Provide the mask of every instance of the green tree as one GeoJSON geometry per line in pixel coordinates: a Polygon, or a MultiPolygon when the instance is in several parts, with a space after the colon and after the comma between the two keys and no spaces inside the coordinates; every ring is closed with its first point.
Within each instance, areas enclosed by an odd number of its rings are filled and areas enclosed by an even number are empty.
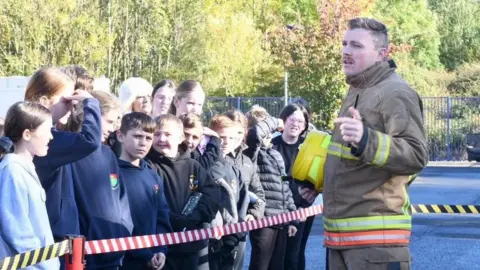
{"type": "MultiPolygon", "coordinates": [[[[291,96],[300,96],[309,101],[312,110],[316,115],[316,124],[324,128],[331,128],[331,120],[338,109],[346,89],[345,78],[341,69],[341,40],[346,29],[348,19],[359,15],[368,7],[371,1],[357,1],[353,0],[343,1],[326,0],[318,2],[317,15],[319,19],[315,25],[300,27],[291,31],[282,26],[278,27],[276,31],[270,34],[270,46],[278,64],[284,67],[289,72],[289,87],[291,96]]],[[[278,88],[277,96],[281,93],[278,88]]],[[[278,83],[274,86],[278,87],[278,83]]]]}
{"type": "Polygon", "coordinates": [[[437,68],[441,67],[439,55],[440,36],[437,29],[437,24],[433,12],[429,10],[427,0],[377,0],[371,10],[370,15],[380,20],[388,26],[391,42],[396,45],[406,44],[412,47],[410,53],[414,60],[416,65],[428,68],[437,68]]]}
{"type": "Polygon", "coordinates": [[[239,95],[250,95],[257,87],[261,83],[265,83],[269,78],[259,78],[265,69],[272,67],[269,52],[262,49],[262,35],[260,31],[256,29],[252,17],[244,13],[238,13],[228,16],[209,16],[207,24],[205,56],[206,65],[209,68],[204,71],[201,79],[207,89],[211,89],[213,94],[230,96],[239,95]]]}
{"type": "Polygon", "coordinates": [[[0,2],[0,42],[0,75],[30,75],[41,66],[52,65],[63,65],[73,63],[80,63],[95,71],[102,71],[102,64],[105,54],[104,43],[106,36],[102,31],[102,25],[95,16],[99,5],[92,3],[78,2],[74,0],[56,1],[39,0],[34,2],[22,0],[5,0],[0,2]]]}
{"type": "Polygon", "coordinates": [[[440,60],[450,71],[465,63],[470,63],[476,61],[480,61],[480,22],[477,17],[480,13],[480,2],[472,0],[457,0],[453,1],[447,0],[429,0],[429,7],[437,14],[437,23],[441,39],[440,54],[440,60]]]}

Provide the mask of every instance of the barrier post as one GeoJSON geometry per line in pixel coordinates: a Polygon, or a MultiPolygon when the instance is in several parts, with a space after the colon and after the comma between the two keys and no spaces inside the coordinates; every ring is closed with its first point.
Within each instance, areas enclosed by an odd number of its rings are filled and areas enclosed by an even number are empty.
{"type": "Polygon", "coordinates": [[[67,240],[68,238],[70,242],[70,253],[65,254],[65,269],[68,270],[83,270],[85,267],[84,254],[85,256],[85,237],[81,236],[67,236],[67,240]]]}

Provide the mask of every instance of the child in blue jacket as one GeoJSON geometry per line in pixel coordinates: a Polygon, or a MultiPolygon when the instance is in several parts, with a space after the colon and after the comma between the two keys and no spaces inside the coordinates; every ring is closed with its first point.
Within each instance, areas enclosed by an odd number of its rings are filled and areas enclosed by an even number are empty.
{"type": "MultiPolygon", "coordinates": [[[[5,136],[0,138],[0,185],[0,258],[9,257],[29,251],[39,249],[54,243],[45,205],[46,196],[35,170],[33,156],[46,156],[48,148],[48,143],[52,138],[51,130],[52,120],[50,112],[40,104],[19,102],[11,106],[8,111],[5,123],[5,136]]],[[[29,269],[60,269],[58,257],[29,267],[29,269]]]]}

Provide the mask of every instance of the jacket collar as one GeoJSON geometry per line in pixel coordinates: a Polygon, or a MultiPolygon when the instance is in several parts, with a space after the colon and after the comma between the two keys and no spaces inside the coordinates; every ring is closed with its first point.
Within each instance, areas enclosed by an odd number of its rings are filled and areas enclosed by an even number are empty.
{"type": "Polygon", "coordinates": [[[394,61],[390,59],[390,60],[379,62],[375,64],[358,74],[350,76],[347,76],[346,83],[355,88],[364,89],[368,88],[378,83],[393,72],[397,67],[394,61]]]}
{"type": "Polygon", "coordinates": [[[227,155],[230,156],[234,158],[234,159],[238,159],[241,158],[242,155],[244,150],[248,149],[248,146],[244,143],[242,143],[239,147],[232,152],[227,155]]]}

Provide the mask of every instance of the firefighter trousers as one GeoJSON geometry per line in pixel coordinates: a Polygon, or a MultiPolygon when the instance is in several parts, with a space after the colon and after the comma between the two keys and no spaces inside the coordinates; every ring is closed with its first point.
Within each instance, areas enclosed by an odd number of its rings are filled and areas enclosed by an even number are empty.
{"type": "Polygon", "coordinates": [[[411,259],[409,249],[408,247],[365,247],[367,248],[344,249],[342,250],[328,249],[328,270],[410,270],[410,265],[411,259]]]}

